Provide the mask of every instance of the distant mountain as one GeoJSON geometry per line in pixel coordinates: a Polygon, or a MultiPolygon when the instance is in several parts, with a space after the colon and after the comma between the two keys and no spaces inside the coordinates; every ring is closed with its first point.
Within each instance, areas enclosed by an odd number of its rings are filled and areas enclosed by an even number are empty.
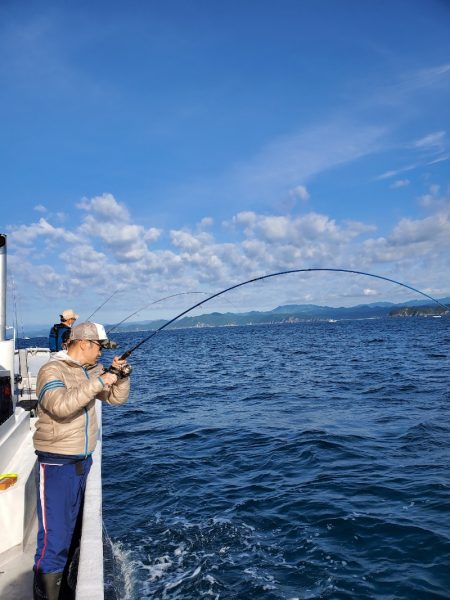
{"type": "Polygon", "coordinates": [[[443,307],[437,306],[405,306],[392,309],[390,312],[390,317],[406,317],[423,316],[442,316],[449,313],[443,307]]]}
{"type": "MultiPolygon", "coordinates": [[[[254,311],[242,313],[224,313],[214,312],[196,316],[187,316],[173,323],[169,328],[177,328],[239,326],[259,324],[295,323],[303,321],[319,321],[399,317],[441,315],[445,313],[444,309],[432,301],[425,303],[413,300],[402,304],[396,304],[388,302],[379,302],[358,305],[351,307],[333,307],[308,304],[290,304],[279,306],[269,311],[254,311]]],[[[154,330],[168,322],[164,320],[147,320],[145,321],[135,321],[123,324],[116,329],[114,324],[105,324],[105,329],[120,332],[128,332],[154,330]]],[[[47,336],[51,325],[47,327],[26,327],[26,335],[35,337],[40,336],[47,336]]],[[[439,300],[443,304],[450,305],[450,296],[439,300]]]]}
{"type": "MultiPolygon", "coordinates": [[[[243,313],[222,313],[216,312],[195,316],[186,316],[168,327],[177,328],[239,326],[259,324],[295,323],[303,321],[321,321],[378,318],[394,316],[426,316],[434,314],[441,315],[445,310],[431,301],[425,305],[413,301],[402,304],[397,304],[386,302],[363,304],[351,307],[333,307],[308,304],[304,305],[291,304],[279,306],[270,311],[254,311],[243,313]]],[[[126,324],[121,326],[117,331],[133,331],[157,329],[163,325],[166,321],[143,321],[126,324]]],[[[441,301],[450,303],[450,298],[446,298],[441,301]]]]}

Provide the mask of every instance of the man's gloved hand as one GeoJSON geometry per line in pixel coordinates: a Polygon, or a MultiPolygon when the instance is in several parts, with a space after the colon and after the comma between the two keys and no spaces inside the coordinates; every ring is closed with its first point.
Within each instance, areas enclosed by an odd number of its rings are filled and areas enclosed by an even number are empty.
{"type": "Polygon", "coordinates": [[[112,373],[118,377],[116,378],[124,378],[130,375],[132,371],[132,367],[128,364],[126,360],[122,360],[117,356],[113,359],[112,364],[107,370],[107,372],[112,373]]]}
{"type": "Polygon", "coordinates": [[[111,372],[105,371],[101,376],[101,378],[105,386],[110,386],[117,382],[118,378],[116,374],[111,372]]]}

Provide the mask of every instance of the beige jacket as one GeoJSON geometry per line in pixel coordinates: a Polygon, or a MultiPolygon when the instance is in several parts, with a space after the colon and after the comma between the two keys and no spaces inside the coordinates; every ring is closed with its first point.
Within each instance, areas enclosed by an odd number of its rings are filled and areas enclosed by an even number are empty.
{"type": "Polygon", "coordinates": [[[104,368],[99,364],[86,368],[63,351],[57,353],[40,370],[38,374],[36,392],[39,400],[38,404],[36,430],[33,439],[37,451],[76,456],[85,456],[95,449],[98,433],[98,427],[95,410],[95,398],[111,404],[122,404],[127,401],[129,393],[129,377],[119,380],[106,391],[99,377],[104,368]]]}

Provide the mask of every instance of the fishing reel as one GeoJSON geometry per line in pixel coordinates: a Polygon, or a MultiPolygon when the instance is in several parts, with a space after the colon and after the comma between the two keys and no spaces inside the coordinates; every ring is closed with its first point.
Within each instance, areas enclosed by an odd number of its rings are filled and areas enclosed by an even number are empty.
{"type": "Polygon", "coordinates": [[[127,364],[125,364],[119,369],[115,367],[111,366],[106,369],[105,372],[108,372],[113,374],[117,376],[119,380],[120,379],[128,378],[132,371],[132,369],[131,365],[127,364]]]}
{"type": "Polygon", "coordinates": [[[108,340],[102,344],[102,348],[107,349],[115,349],[118,347],[118,343],[112,340],[108,340]]]}

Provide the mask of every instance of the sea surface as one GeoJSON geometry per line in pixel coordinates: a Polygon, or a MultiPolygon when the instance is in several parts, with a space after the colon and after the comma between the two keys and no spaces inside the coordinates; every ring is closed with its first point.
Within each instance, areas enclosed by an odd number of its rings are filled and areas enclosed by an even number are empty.
{"type": "MultiPolygon", "coordinates": [[[[138,349],[129,359],[133,366],[131,398],[125,407],[104,407],[103,454],[104,523],[111,542],[112,556],[107,573],[107,598],[259,600],[298,599],[374,599],[425,600],[450,598],[450,390],[449,364],[450,318],[388,318],[374,320],[323,322],[285,325],[163,331],[138,349]]],[[[122,352],[149,334],[116,334],[122,352]]]]}
{"type": "MultiPolygon", "coordinates": [[[[126,407],[104,409],[104,520],[115,558],[114,582],[109,572],[109,584],[119,598],[190,599],[410,599],[450,598],[450,392],[449,362],[450,318],[388,319],[168,331],[162,332],[133,353],[132,395],[126,407]]],[[[124,350],[147,334],[117,335],[124,350]]]]}

